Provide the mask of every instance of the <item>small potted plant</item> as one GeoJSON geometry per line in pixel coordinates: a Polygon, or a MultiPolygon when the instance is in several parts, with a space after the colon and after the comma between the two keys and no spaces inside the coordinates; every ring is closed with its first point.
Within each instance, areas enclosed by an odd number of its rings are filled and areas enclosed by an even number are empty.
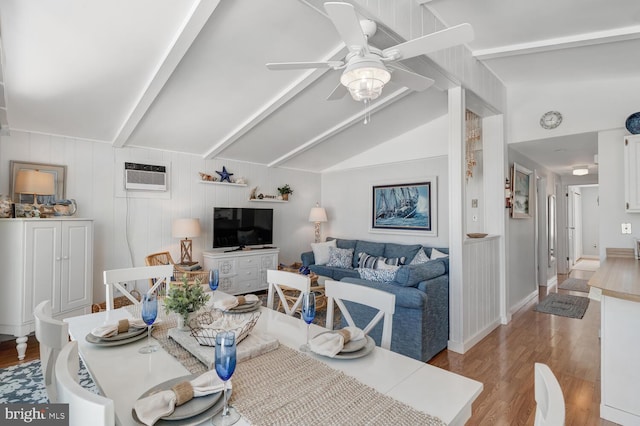
{"type": "Polygon", "coordinates": [[[178,313],[178,328],[183,329],[187,328],[189,315],[196,312],[206,304],[210,297],[209,295],[205,293],[201,285],[201,281],[197,279],[193,282],[188,282],[186,274],[181,278],[182,284],[175,284],[170,287],[167,296],[164,301],[166,313],[173,312],[178,313]]]}
{"type": "Polygon", "coordinates": [[[289,194],[293,194],[293,191],[289,185],[290,184],[285,184],[284,186],[280,187],[277,188],[277,189],[283,200],[288,200],[289,194]]]}

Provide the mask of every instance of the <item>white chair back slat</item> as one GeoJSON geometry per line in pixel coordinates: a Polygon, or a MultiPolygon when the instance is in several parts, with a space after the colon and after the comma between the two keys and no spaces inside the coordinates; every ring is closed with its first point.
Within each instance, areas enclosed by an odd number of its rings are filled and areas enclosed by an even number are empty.
{"type": "Polygon", "coordinates": [[[274,294],[277,293],[287,315],[292,316],[301,305],[302,301],[302,294],[310,291],[310,279],[308,276],[292,272],[276,270],[267,270],[268,291],[267,306],[269,309],[273,309],[274,299],[274,294]],[[283,286],[300,291],[300,293],[295,302],[290,305],[285,296],[282,287],[283,286]]]}
{"type": "Polygon", "coordinates": [[[115,288],[135,305],[139,305],[141,303],[124,287],[123,283],[140,280],[155,280],[155,284],[146,292],[152,292],[164,285],[166,283],[166,290],[168,291],[173,273],[173,265],[160,265],[156,266],[150,266],[109,270],[105,270],[103,274],[104,280],[106,301],[105,304],[107,310],[112,310],[114,307],[113,297],[115,288]]]}
{"type": "Polygon", "coordinates": [[[58,402],[57,394],[55,384],[55,363],[60,352],[69,340],[68,328],[68,324],[53,318],[52,313],[51,305],[49,300],[45,300],[36,306],[34,311],[35,325],[35,335],[39,343],[41,368],[46,390],[51,403],[58,402]]]}
{"type": "Polygon", "coordinates": [[[325,283],[325,293],[327,297],[327,305],[326,328],[333,329],[333,321],[334,301],[339,308],[348,325],[353,327],[357,326],[351,316],[343,302],[345,300],[368,306],[378,310],[376,314],[369,323],[363,328],[363,332],[367,334],[384,318],[381,342],[381,348],[390,349],[391,344],[393,315],[395,311],[395,295],[384,291],[356,284],[327,280],[325,283]]]}
{"type": "Polygon", "coordinates": [[[565,422],[565,404],[562,390],[555,376],[550,368],[545,364],[535,362],[534,369],[536,410],[535,417],[534,426],[564,426],[565,422]]]}
{"type": "Polygon", "coordinates": [[[78,381],[79,360],[77,342],[72,340],[62,349],[56,363],[56,387],[59,397],[59,402],[69,404],[69,426],[83,426],[89,424],[99,426],[113,426],[115,423],[115,414],[114,403],[111,399],[95,394],[81,386],[78,381]]]}

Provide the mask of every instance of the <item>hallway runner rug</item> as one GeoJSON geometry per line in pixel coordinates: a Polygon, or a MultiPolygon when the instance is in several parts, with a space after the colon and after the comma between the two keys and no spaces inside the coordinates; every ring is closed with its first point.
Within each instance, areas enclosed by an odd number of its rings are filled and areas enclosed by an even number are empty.
{"type": "Polygon", "coordinates": [[[534,308],[535,311],[577,319],[582,319],[588,307],[590,299],[584,297],[554,293],[551,293],[541,302],[534,308]]]}
{"type": "Polygon", "coordinates": [[[589,293],[589,289],[588,280],[573,278],[569,278],[560,284],[559,289],[575,291],[589,293]]]}

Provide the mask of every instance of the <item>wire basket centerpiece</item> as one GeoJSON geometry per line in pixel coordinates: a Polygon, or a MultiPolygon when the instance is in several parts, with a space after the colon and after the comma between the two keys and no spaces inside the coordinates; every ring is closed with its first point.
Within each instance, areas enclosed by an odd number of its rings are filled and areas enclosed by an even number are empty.
{"type": "Polygon", "coordinates": [[[236,336],[236,345],[247,337],[255,326],[261,314],[259,311],[241,314],[227,315],[221,310],[212,308],[201,313],[189,321],[189,327],[192,335],[201,346],[215,346],[215,338],[218,333],[224,331],[233,331],[236,336]]]}

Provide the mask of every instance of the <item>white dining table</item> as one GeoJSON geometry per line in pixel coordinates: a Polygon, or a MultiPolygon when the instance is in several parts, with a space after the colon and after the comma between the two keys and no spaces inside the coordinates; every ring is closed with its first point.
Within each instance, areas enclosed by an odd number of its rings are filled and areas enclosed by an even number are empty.
{"type": "MultiPolygon", "coordinates": [[[[309,354],[334,369],[341,371],[378,391],[421,411],[437,417],[451,425],[464,425],[471,416],[473,402],[480,394],[483,388],[482,383],[387,350],[376,347],[369,355],[355,359],[333,359],[314,354],[309,354]]],[[[66,319],[71,337],[78,342],[80,355],[100,392],[114,401],[117,425],[137,425],[132,416],[133,405],[140,396],[153,386],[190,373],[179,361],[162,348],[151,354],[141,354],[137,351],[147,343],[146,338],[125,345],[109,347],[99,346],[88,342],[85,338],[95,327],[133,316],[126,307],[66,319]]],[[[260,318],[253,332],[267,334],[278,339],[280,343],[296,350],[305,342],[307,326],[302,320],[262,307],[260,318]]],[[[210,303],[232,296],[216,291],[210,303]]],[[[311,337],[327,329],[311,324],[311,337]]],[[[239,425],[249,424],[242,418],[239,425]]]]}

